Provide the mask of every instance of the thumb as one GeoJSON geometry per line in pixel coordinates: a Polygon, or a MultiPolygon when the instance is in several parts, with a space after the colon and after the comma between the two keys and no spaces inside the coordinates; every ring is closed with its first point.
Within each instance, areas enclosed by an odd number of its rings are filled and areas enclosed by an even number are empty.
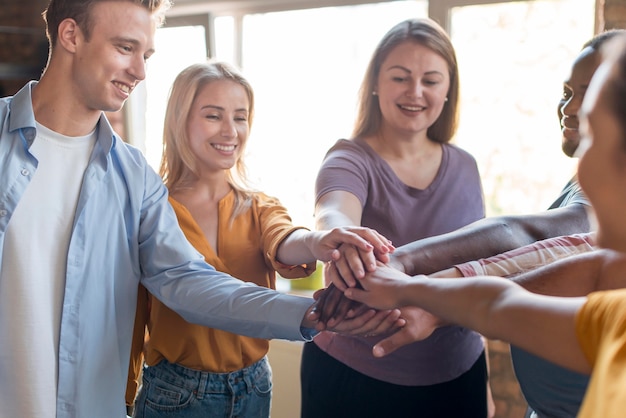
{"type": "Polygon", "coordinates": [[[407,327],[402,327],[399,331],[384,339],[380,341],[374,346],[372,350],[374,357],[380,358],[385,356],[395,351],[399,348],[406,345],[417,341],[407,327]]]}
{"type": "Polygon", "coordinates": [[[368,296],[368,292],[364,290],[357,287],[348,287],[344,292],[344,296],[350,299],[367,305],[368,296]]]}

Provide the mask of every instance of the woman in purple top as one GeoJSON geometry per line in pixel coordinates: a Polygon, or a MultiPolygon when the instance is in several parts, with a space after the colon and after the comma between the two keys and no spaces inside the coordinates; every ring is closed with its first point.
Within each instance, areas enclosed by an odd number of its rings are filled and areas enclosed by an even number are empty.
{"type": "MultiPolygon", "coordinates": [[[[375,229],[398,246],[422,238],[452,231],[484,217],[484,202],[478,170],[473,156],[449,143],[456,130],[459,82],[455,52],[448,36],[442,28],[430,19],[411,19],[394,26],[382,39],[373,55],[361,86],[359,110],[352,139],[338,141],[328,153],[319,172],[316,185],[316,219],[318,230],[349,225],[362,225],[375,229]]],[[[372,346],[383,337],[347,337],[324,332],[305,345],[302,360],[302,417],[487,417],[486,387],[487,375],[483,343],[479,335],[464,328],[452,326],[438,329],[425,340],[405,346],[382,358],[374,358],[372,346]]],[[[341,246],[342,260],[357,260],[355,248],[341,246]]],[[[348,265],[337,264],[327,267],[343,273],[348,265]]],[[[372,259],[362,258],[363,269],[371,269],[372,259]]],[[[414,318],[418,312],[403,309],[403,316],[414,318]]]]}

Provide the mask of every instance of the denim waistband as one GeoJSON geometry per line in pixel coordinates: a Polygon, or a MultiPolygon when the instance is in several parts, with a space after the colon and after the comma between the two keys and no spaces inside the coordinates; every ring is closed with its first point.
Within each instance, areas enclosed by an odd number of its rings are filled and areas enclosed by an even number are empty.
{"type": "Polygon", "coordinates": [[[257,377],[266,373],[269,368],[269,364],[265,356],[262,359],[247,367],[233,372],[225,373],[215,373],[191,369],[164,360],[154,366],[147,367],[143,372],[149,375],[159,376],[158,378],[174,385],[194,391],[199,395],[203,393],[227,393],[228,387],[239,386],[246,386],[246,391],[250,392],[254,387],[254,383],[257,377]]]}

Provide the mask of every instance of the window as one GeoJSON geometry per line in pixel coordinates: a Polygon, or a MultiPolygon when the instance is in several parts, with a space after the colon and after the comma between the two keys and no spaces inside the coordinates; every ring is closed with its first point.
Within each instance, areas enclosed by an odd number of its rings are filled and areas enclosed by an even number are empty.
{"type": "Polygon", "coordinates": [[[488,214],[529,213],[546,209],[554,200],[560,190],[575,172],[576,160],[566,157],[561,150],[561,136],[557,113],[557,103],[562,94],[562,83],[583,43],[593,36],[594,1],[540,0],[459,7],[451,9],[451,36],[457,52],[461,79],[461,120],[456,142],[476,157],[482,176],[488,214]]]}
{"type": "MultiPolygon", "coordinates": [[[[225,3],[220,3],[219,15],[212,16],[211,49],[216,57],[237,63],[255,88],[256,113],[246,157],[250,175],[256,187],[280,199],[297,224],[313,227],[314,180],[325,153],[336,140],[350,135],[355,114],[358,88],[373,49],[386,31],[397,22],[412,16],[427,16],[429,12],[447,25],[459,59],[461,82],[461,116],[459,132],[453,141],[476,156],[483,178],[488,215],[526,213],[545,209],[574,172],[576,162],[564,156],[560,150],[556,104],[561,92],[561,83],[582,43],[593,35],[595,0],[474,1],[470,0],[395,1],[344,6],[303,9],[307,5],[341,3],[276,0],[266,6],[300,9],[264,12],[235,9],[230,14],[225,3]]],[[[204,25],[158,29],[157,52],[150,60],[146,84],[147,124],[146,154],[150,163],[157,169],[160,160],[163,117],[167,93],[176,74],[190,63],[205,59],[207,42],[204,25]]],[[[234,8],[250,2],[232,2],[234,8]]],[[[253,2],[257,10],[264,3],[253,2]]]]}
{"type": "Polygon", "coordinates": [[[246,161],[252,178],[264,192],[279,198],[288,209],[296,224],[313,227],[314,191],[315,177],[326,151],[340,138],[349,138],[355,116],[357,93],[369,59],[379,40],[390,27],[409,16],[427,16],[427,2],[400,1],[386,4],[334,7],[250,15],[243,19],[242,68],[255,90],[256,110],[246,161]]]}
{"type": "Polygon", "coordinates": [[[145,155],[150,165],[158,172],[162,153],[162,145],[163,125],[167,100],[171,86],[178,73],[188,66],[206,59],[207,53],[205,38],[205,28],[199,25],[194,26],[181,26],[161,28],[157,32],[155,42],[157,52],[148,61],[148,69],[145,83],[145,117],[146,121],[145,132],[145,155]]]}

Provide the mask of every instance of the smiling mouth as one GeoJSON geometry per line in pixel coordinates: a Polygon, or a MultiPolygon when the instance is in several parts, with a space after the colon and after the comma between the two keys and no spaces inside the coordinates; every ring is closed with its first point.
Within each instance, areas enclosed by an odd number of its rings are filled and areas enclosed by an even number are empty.
{"type": "Polygon", "coordinates": [[[236,148],[238,146],[234,145],[229,145],[215,144],[211,144],[211,146],[219,151],[228,152],[233,152],[236,148]]]}
{"type": "Polygon", "coordinates": [[[416,106],[402,105],[398,105],[398,106],[400,109],[409,111],[414,112],[422,111],[426,109],[426,107],[422,106],[416,106]]]}
{"type": "Polygon", "coordinates": [[[113,84],[120,90],[126,94],[130,94],[131,90],[132,92],[132,87],[129,85],[114,81],[113,84]]]}

